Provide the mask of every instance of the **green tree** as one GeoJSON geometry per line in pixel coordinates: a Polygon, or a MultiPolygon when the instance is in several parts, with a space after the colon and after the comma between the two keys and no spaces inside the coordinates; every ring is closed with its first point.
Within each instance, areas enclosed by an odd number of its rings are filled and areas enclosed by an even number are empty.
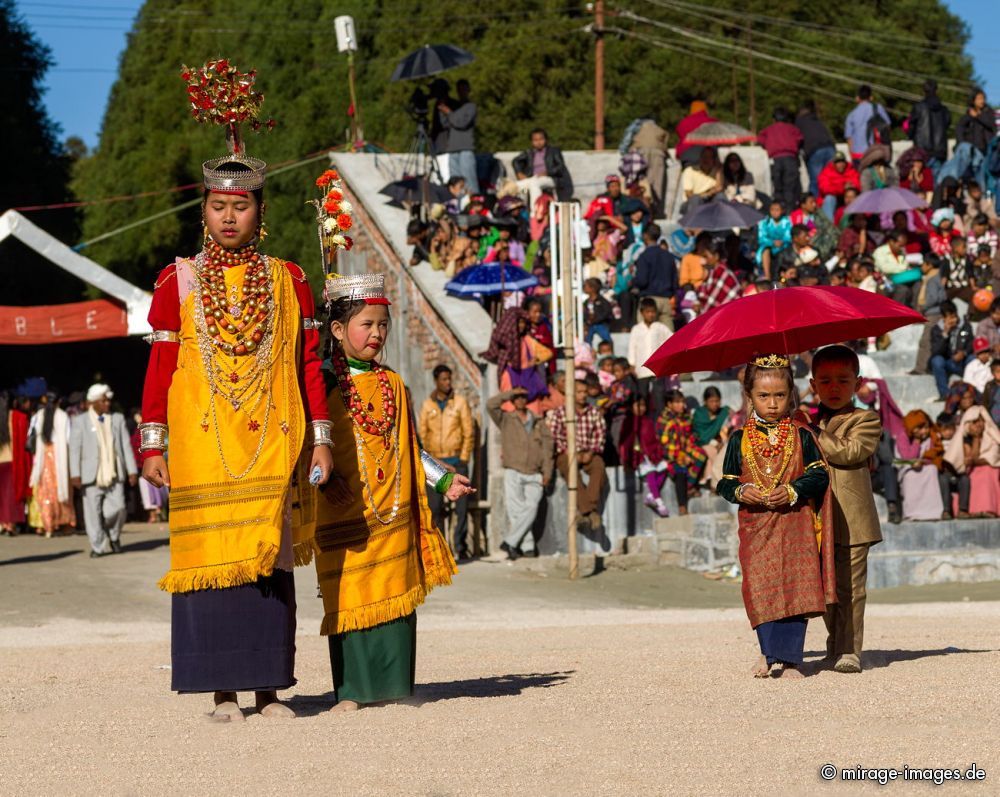
{"type": "MultiPolygon", "coordinates": [[[[478,106],[480,150],[522,149],[532,126],[543,125],[562,148],[591,148],[594,128],[592,15],[581,0],[488,0],[474,5],[456,0],[343,0],[334,6],[322,0],[290,0],[279,5],[260,0],[244,0],[236,6],[221,0],[147,0],[136,20],[106,112],[99,148],[78,163],[73,187],[81,200],[156,191],[200,182],[200,162],[223,152],[222,131],[193,125],[186,109],[179,68],[224,55],[244,69],[256,67],[267,113],[280,123],[270,135],[248,136],[248,151],[276,166],[346,141],[348,95],[346,58],[337,52],[333,19],[342,13],[354,16],[358,32],[357,82],[366,139],[398,152],[409,148],[415,127],[406,106],[416,82],[389,82],[398,59],[424,43],[453,43],[472,51],[477,60],[444,76],[450,81],[468,77],[478,106]]],[[[837,137],[859,82],[876,83],[876,95],[900,119],[917,95],[925,75],[939,79],[942,98],[959,112],[974,75],[964,50],[969,31],[939,0],[860,0],[846,17],[839,6],[804,0],[625,0],[606,4],[606,141],[612,148],[632,118],[648,115],[672,129],[695,98],[707,98],[716,117],[749,125],[749,49],[752,44],[756,121],[763,127],[777,103],[794,109],[802,99],[813,96],[837,137]]],[[[156,270],[199,245],[199,207],[170,214],[175,204],[199,197],[198,188],[131,201],[88,206],[84,215],[84,241],[157,213],[164,216],[87,248],[87,254],[140,284],[150,284],[156,270]]],[[[297,261],[315,275],[319,265],[305,200],[311,197],[319,163],[271,177],[267,189],[268,251],[297,261]]]]}

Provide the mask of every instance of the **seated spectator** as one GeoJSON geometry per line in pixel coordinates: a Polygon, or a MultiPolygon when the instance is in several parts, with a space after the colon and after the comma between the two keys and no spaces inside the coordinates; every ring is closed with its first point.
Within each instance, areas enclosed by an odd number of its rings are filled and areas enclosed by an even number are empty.
{"type": "Polygon", "coordinates": [[[987,383],[983,392],[983,397],[982,406],[989,412],[995,423],[1000,423],[1000,358],[991,360],[991,380],[987,383]]]}
{"type": "Polygon", "coordinates": [[[944,510],[937,469],[929,454],[932,445],[931,436],[931,420],[923,410],[912,410],[903,418],[905,433],[895,440],[903,519],[910,521],[940,521],[944,510]]]}
{"type": "MultiPolygon", "coordinates": [[[[939,179],[931,201],[931,207],[936,211],[950,209],[954,228],[964,234],[964,227],[961,220],[967,211],[962,184],[953,177],[947,176],[939,179]]],[[[933,220],[932,214],[932,226],[936,226],[933,220]]]]}
{"type": "Polygon", "coordinates": [[[583,281],[583,291],[587,298],[583,305],[583,338],[588,344],[593,345],[595,335],[603,341],[611,341],[611,322],[614,316],[610,302],[601,295],[602,282],[598,279],[592,277],[583,281]]]}
{"type": "Polygon", "coordinates": [[[841,234],[837,246],[837,252],[841,259],[845,261],[856,255],[871,255],[874,251],[875,245],[868,231],[868,223],[866,214],[856,213],[851,215],[849,225],[841,234]]]}
{"type": "Polygon", "coordinates": [[[498,217],[492,221],[498,232],[498,237],[490,247],[483,261],[487,263],[496,262],[510,262],[519,266],[524,266],[526,256],[524,246],[521,242],[514,238],[513,234],[517,227],[517,222],[509,217],[498,217]],[[502,251],[506,253],[506,257],[499,257],[502,251]]]}
{"type": "Polygon", "coordinates": [[[638,379],[638,387],[641,395],[648,398],[654,416],[658,416],[665,405],[665,379],[657,376],[643,365],[673,333],[669,328],[657,320],[658,314],[656,303],[650,297],[641,299],[639,306],[640,321],[632,327],[629,337],[627,360],[633,368],[638,379]]]}
{"type": "Polygon", "coordinates": [[[877,270],[883,277],[889,294],[896,301],[911,307],[915,306],[918,292],[920,287],[918,270],[910,267],[907,262],[905,249],[907,237],[905,232],[894,229],[886,235],[886,242],[875,249],[872,256],[877,270]]]}
{"type": "Polygon", "coordinates": [[[445,209],[452,217],[456,217],[465,210],[469,198],[466,192],[466,179],[458,174],[449,178],[447,187],[450,197],[445,205],[445,209]]]}
{"type": "Polygon", "coordinates": [[[960,237],[956,237],[951,240],[951,251],[940,259],[942,275],[950,299],[959,298],[966,302],[970,302],[973,293],[972,262],[967,253],[967,239],[960,237]]]}
{"type": "Polygon", "coordinates": [[[1000,224],[993,199],[984,195],[981,186],[975,181],[969,181],[966,185],[965,195],[966,199],[966,209],[963,215],[963,224],[966,229],[970,228],[973,219],[981,213],[987,216],[991,227],[996,229],[1000,224]]]}
{"type": "Polygon", "coordinates": [[[764,278],[768,280],[772,278],[771,260],[791,245],[791,221],[784,213],[781,203],[775,201],[770,204],[768,215],[757,223],[757,232],[758,246],[755,257],[757,263],[764,278]]]}
{"type": "Polygon", "coordinates": [[[931,355],[929,364],[937,385],[939,400],[946,400],[950,375],[962,375],[971,355],[973,335],[971,325],[968,320],[960,321],[957,309],[954,303],[949,300],[941,303],[941,320],[932,328],[930,347],[931,355]]]}
{"type": "Polygon", "coordinates": [[[431,256],[431,243],[433,236],[436,231],[434,226],[423,222],[418,219],[412,219],[407,226],[407,245],[414,246],[409,262],[410,267],[418,266],[421,262],[430,262],[431,256]]]}
{"type": "Polygon", "coordinates": [[[938,468],[938,477],[944,508],[942,519],[949,520],[956,516],[954,508],[957,500],[957,516],[960,520],[969,518],[970,492],[969,474],[958,474],[952,465],[944,457],[945,450],[958,431],[955,416],[945,413],[940,413],[931,434],[932,444],[929,454],[938,468]]]}
{"type": "Polygon", "coordinates": [[[931,218],[932,231],[929,235],[929,244],[932,252],[940,256],[950,254],[953,240],[962,236],[954,230],[955,212],[951,207],[935,210],[931,218]]]}
{"type": "Polygon", "coordinates": [[[639,296],[652,298],[655,302],[658,310],[658,320],[672,330],[674,310],[673,306],[678,288],[677,280],[678,276],[676,259],[664,242],[660,242],[661,232],[658,225],[650,223],[643,232],[643,240],[646,247],[636,261],[636,272],[630,288],[639,296]]]}
{"type": "Polygon", "coordinates": [[[693,250],[682,256],[678,280],[680,286],[690,286],[696,290],[704,282],[706,275],[704,253],[706,249],[713,246],[712,234],[706,230],[696,236],[693,250]]]}
{"type": "Polygon", "coordinates": [[[633,403],[630,414],[623,425],[619,454],[620,459],[626,469],[635,472],[645,485],[644,503],[661,517],[669,517],[669,511],[661,496],[662,490],[667,478],[667,464],[664,459],[663,448],[657,435],[656,420],[647,413],[647,400],[639,395],[633,403]]]}
{"type": "Polygon", "coordinates": [[[803,133],[792,123],[790,115],[784,107],[778,105],[772,113],[773,123],[760,130],[757,137],[757,143],[766,150],[770,164],[773,200],[780,203],[785,213],[790,213],[794,208],[802,191],[799,169],[799,152],[803,144],[803,133]]]}
{"type": "Polygon", "coordinates": [[[820,172],[817,179],[820,203],[823,210],[830,219],[836,223],[835,212],[838,207],[843,207],[848,204],[845,190],[848,186],[852,186],[859,192],[861,187],[860,176],[855,168],[849,164],[847,156],[841,152],[837,152],[832,159],[820,172]]]}
{"type": "Polygon", "coordinates": [[[817,251],[812,247],[808,227],[802,224],[794,224],[791,228],[791,246],[782,251],[777,259],[779,271],[783,271],[792,266],[797,268],[817,260],[817,251]]]}
{"type": "Polygon", "coordinates": [[[1000,357],[1000,296],[993,301],[991,306],[989,315],[978,322],[975,332],[975,336],[985,338],[988,342],[994,356],[1000,357]]]}
{"type": "Polygon", "coordinates": [[[698,290],[698,301],[697,312],[703,313],[734,300],[742,296],[742,287],[738,278],[729,268],[726,262],[721,259],[720,247],[710,247],[704,253],[707,273],[706,278],[698,290]]]}
{"type": "Polygon", "coordinates": [[[847,281],[848,273],[846,269],[838,266],[831,270],[828,279],[830,287],[838,287],[847,285],[847,281]]]}
{"type": "Polygon", "coordinates": [[[806,226],[809,232],[810,245],[820,253],[820,257],[825,260],[832,254],[835,249],[839,236],[832,221],[825,214],[818,211],[818,204],[814,195],[807,193],[801,195],[798,206],[790,215],[790,220],[793,225],[800,224],[806,226]]]}
{"type": "Polygon", "coordinates": [[[911,191],[929,201],[933,195],[934,185],[934,174],[927,166],[927,153],[918,147],[914,147],[901,155],[897,162],[899,169],[899,183],[900,187],[911,191]]]}
{"type": "Polygon", "coordinates": [[[848,261],[848,284],[852,287],[874,293],[878,291],[878,286],[874,276],[874,272],[875,268],[874,263],[870,258],[855,256],[848,261]]]}
{"type": "Polygon", "coordinates": [[[703,392],[703,404],[696,409],[693,416],[692,429],[696,442],[706,454],[706,465],[700,482],[706,485],[710,483],[717,459],[724,455],[730,431],[729,423],[730,409],[722,405],[721,393],[716,387],[710,386],[703,392]]]}
{"type": "Polygon", "coordinates": [[[834,223],[836,228],[842,232],[850,223],[850,214],[846,213],[847,209],[859,195],[860,189],[852,185],[848,185],[844,190],[843,205],[838,207],[834,214],[834,223]]]}
{"type": "Polygon", "coordinates": [[[463,215],[459,215],[458,224],[459,231],[454,239],[445,261],[445,274],[448,278],[452,278],[466,268],[479,262],[480,239],[483,231],[482,221],[479,216],[463,215]]]}
{"type": "Polygon", "coordinates": [[[973,356],[966,365],[962,377],[963,382],[970,384],[981,394],[993,377],[991,368],[992,354],[989,342],[986,338],[975,337],[972,344],[973,356]]]}
{"type": "Polygon", "coordinates": [[[685,199],[684,211],[689,212],[706,202],[713,200],[716,196],[723,191],[723,181],[722,168],[718,160],[717,149],[707,146],[702,149],[698,164],[689,166],[683,170],[681,179],[683,192],[685,199]]]}
{"type": "Polygon", "coordinates": [[[706,454],[696,442],[691,427],[691,420],[683,393],[679,390],[671,390],[666,397],[666,406],[658,421],[657,427],[658,437],[663,448],[668,474],[674,481],[680,515],[688,515],[688,499],[690,495],[697,495],[699,482],[707,460],[706,454]]]}
{"type": "Polygon", "coordinates": [[[984,212],[974,216],[967,235],[969,252],[976,252],[981,245],[988,246],[991,259],[996,255],[998,247],[998,233],[991,227],[989,218],[984,212]]]}
{"type": "Polygon", "coordinates": [[[988,245],[980,245],[975,252],[975,257],[970,266],[970,287],[973,293],[981,289],[995,290],[996,279],[993,265],[994,261],[988,245]]]}
{"type": "Polygon", "coordinates": [[[623,231],[617,226],[621,224],[614,217],[604,216],[596,220],[595,231],[591,247],[593,258],[602,261],[606,267],[613,266],[618,260],[623,231]]]}
{"type": "Polygon", "coordinates": [[[990,415],[983,406],[973,404],[962,409],[962,413],[957,432],[946,448],[944,457],[958,474],[969,474],[969,513],[974,517],[996,518],[1000,515],[1000,431],[990,415]]]}
{"type": "Polygon", "coordinates": [[[516,156],[512,164],[516,175],[519,189],[528,191],[528,205],[533,208],[543,189],[547,187],[554,188],[555,195],[561,201],[568,201],[573,193],[573,185],[560,148],[553,146],[549,143],[546,131],[541,128],[536,128],[530,132],[531,147],[516,156]]]}
{"type": "MultiPolygon", "coordinates": [[[[597,532],[602,526],[601,512],[602,506],[602,495],[607,483],[606,471],[603,456],[606,439],[606,427],[603,412],[588,401],[588,385],[586,381],[575,380],[577,464],[581,472],[587,476],[586,484],[580,479],[577,493],[578,525],[585,531],[597,532]]],[[[557,456],[556,465],[564,479],[568,479],[569,467],[565,406],[559,406],[553,412],[550,419],[550,426],[557,456]]]]}
{"type": "Polygon", "coordinates": [[[899,182],[895,169],[890,165],[891,155],[891,147],[886,144],[877,144],[870,147],[863,156],[859,164],[859,171],[861,179],[861,188],[862,192],[897,186],[899,182]]]}
{"type": "Polygon", "coordinates": [[[752,207],[758,207],[757,198],[753,175],[747,170],[741,157],[736,152],[730,152],[723,162],[723,183],[724,195],[727,200],[746,204],[752,207]]]}
{"type": "Polygon", "coordinates": [[[918,288],[915,308],[925,316],[926,321],[918,347],[916,362],[912,374],[926,374],[930,355],[931,330],[941,317],[941,306],[947,299],[947,294],[940,271],[941,259],[932,254],[927,254],[921,265],[922,278],[918,288]]]}
{"type": "Polygon", "coordinates": [[[606,389],[608,401],[605,407],[605,415],[609,438],[616,453],[621,443],[622,429],[625,419],[632,413],[632,406],[636,398],[640,396],[639,388],[627,359],[623,357],[612,358],[612,382],[606,389]]]}
{"type": "Polygon", "coordinates": [[[431,267],[435,270],[442,270],[446,268],[455,241],[459,234],[459,229],[455,220],[445,212],[443,205],[437,204],[431,208],[431,218],[435,224],[430,243],[430,255],[429,260],[431,267]]]}

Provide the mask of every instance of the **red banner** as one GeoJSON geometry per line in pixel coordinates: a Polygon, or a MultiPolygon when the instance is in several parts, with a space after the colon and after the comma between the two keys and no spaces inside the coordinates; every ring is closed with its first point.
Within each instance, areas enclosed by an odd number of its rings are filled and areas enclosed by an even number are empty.
{"type": "Polygon", "coordinates": [[[126,336],[128,331],[126,310],[122,305],[106,300],[91,301],[58,305],[29,307],[0,306],[0,344],[32,345],[82,341],[126,336]]]}

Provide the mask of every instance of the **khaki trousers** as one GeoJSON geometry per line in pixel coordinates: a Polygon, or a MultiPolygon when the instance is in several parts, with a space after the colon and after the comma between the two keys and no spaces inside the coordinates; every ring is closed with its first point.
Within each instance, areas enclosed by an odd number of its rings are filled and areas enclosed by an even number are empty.
{"type": "Polygon", "coordinates": [[[827,654],[833,656],[848,654],[861,655],[863,643],[864,617],[866,598],[867,562],[870,543],[851,546],[835,545],[835,565],[837,604],[828,608],[824,618],[828,632],[827,654]]]}
{"type": "MultiPolygon", "coordinates": [[[[579,469],[589,477],[585,485],[582,479],[578,481],[577,498],[578,511],[580,515],[587,515],[595,511],[600,511],[600,504],[601,494],[606,481],[606,470],[603,458],[596,453],[586,465],[580,465],[579,469]]],[[[568,479],[568,458],[566,454],[561,454],[557,457],[556,465],[564,479],[568,479]]]]}

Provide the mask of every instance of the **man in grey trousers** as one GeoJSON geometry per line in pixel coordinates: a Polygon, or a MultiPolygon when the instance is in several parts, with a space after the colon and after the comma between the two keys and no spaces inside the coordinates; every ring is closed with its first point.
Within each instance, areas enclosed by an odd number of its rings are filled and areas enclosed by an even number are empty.
{"type": "Polygon", "coordinates": [[[519,387],[492,397],[487,403],[487,411],[501,433],[501,457],[503,462],[505,505],[508,523],[508,531],[500,547],[507,553],[508,559],[514,560],[523,555],[538,556],[532,529],[545,488],[551,483],[554,463],[554,442],[547,423],[527,409],[528,392],[519,387]],[[509,400],[513,403],[513,411],[504,411],[501,405],[509,400]]]}
{"type": "Polygon", "coordinates": [[[84,523],[91,547],[91,559],[105,554],[105,537],[109,537],[111,552],[121,553],[120,535],[126,513],[124,484],[126,479],[131,486],[137,484],[137,466],[123,414],[110,412],[110,403],[113,393],[107,385],[95,384],[90,387],[87,394],[89,409],[73,418],[71,427],[69,464],[71,483],[82,492],[84,523]]]}

